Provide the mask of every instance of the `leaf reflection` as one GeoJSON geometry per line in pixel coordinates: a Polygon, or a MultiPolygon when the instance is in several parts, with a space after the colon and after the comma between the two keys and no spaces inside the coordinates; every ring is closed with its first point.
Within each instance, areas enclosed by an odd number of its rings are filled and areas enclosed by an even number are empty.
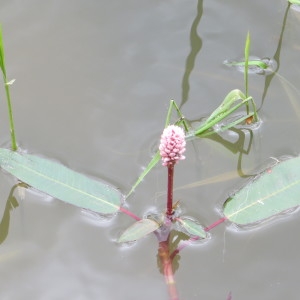
{"type": "Polygon", "coordinates": [[[3,215],[0,225],[0,244],[2,244],[8,236],[10,219],[10,213],[13,209],[18,207],[20,205],[14,195],[14,192],[17,187],[22,186],[24,186],[21,184],[17,184],[13,186],[7,199],[3,215]]]}

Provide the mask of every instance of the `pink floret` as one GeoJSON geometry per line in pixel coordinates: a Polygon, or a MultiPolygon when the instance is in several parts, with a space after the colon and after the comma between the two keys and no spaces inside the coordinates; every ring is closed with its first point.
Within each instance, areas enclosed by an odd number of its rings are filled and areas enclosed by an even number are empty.
{"type": "Polygon", "coordinates": [[[182,128],[178,126],[174,125],[169,125],[169,126],[165,128],[162,134],[159,147],[161,158],[162,156],[162,164],[163,166],[167,166],[171,164],[174,164],[181,160],[185,159],[185,156],[181,155],[184,153],[185,149],[186,142],[185,139],[185,134],[182,128]]]}

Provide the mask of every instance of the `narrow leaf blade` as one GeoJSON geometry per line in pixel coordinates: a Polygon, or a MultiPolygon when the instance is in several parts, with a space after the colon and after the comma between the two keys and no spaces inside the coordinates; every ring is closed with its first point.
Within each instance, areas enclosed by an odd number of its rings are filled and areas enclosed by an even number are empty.
{"type": "Polygon", "coordinates": [[[145,169],[139,177],[127,195],[126,198],[128,198],[139,184],[143,181],[144,177],[151,171],[151,169],[155,167],[155,166],[159,161],[161,157],[159,151],[156,152],[156,153],[149,163],[145,169]]]}
{"type": "Polygon", "coordinates": [[[2,27],[0,24],[0,67],[3,74],[4,79],[6,79],[6,72],[5,65],[4,61],[5,63],[4,49],[3,38],[2,31],[2,27]]]}
{"type": "Polygon", "coordinates": [[[250,45],[250,33],[248,32],[245,44],[245,63],[244,76],[245,92],[247,98],[248,96],[248,65],[249,61],[250,45]]]}
{"type": "Polygon", "coordinates": [[[128,242],[134,241],[139,239],[156,230],[160,227],[159,223],[151,219],[143,219],[141,220],[136,222],[127,229],[124,232],[120,237],[118,241],[119,243],[128,242]]]}
{"type": "Polygon", "coordinates": [[[224,204],[223,211],[225,216],[231,221],[237,224],[243,225],[258,222],[272,217],[283,212],[296,207],[300,205],[300,157],[296,157],[280,162],[271,168],[269,168],[227,200],[224,204]]]}
{"type": "Polygon", "coordinates": [[[21,154],[17,152],[6,149],[0,149],[0,167],[16,177],[21,181],[36,189],[48,194],[53,197],[82,208],[88,209],[103,214],[112,214],[119,210],[121,203],[122,196],[119,191],[105,183],[90,178],[82,174],[76,172],[60,164],[47,159],[27,154],[21,154]]]}

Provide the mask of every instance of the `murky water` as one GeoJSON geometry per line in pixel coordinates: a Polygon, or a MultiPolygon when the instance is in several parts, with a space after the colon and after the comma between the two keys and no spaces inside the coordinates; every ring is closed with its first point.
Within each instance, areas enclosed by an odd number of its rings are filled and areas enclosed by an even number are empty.
{"type": "MultiPolygon", "coordinates": [[[[300,141],[298,137],[300,112],[298,82],[300,71],[299,12],[287,9],[287,1],[192,1],[92,1],[3,1],[0,5],[0,21],[3,26],[8,76],[17,79],[12,89],[12,95],[18,143],[28,151],[55,159],[78,171],[107,180],[121,189],[124,193],[128,192],[154,151],[163,127],[170,99],[175,99],[188,119],[197,120],[209,114],[224,98],[229,91],[235,88],[243,89],[243,74],[222,64],[226,60],[234,60],[242,57],[245,38],[248,30],[251,34],[251,56],[275,58],[278,68],[274,76],[250,75],[249,90],[257,104],[262,122],[260,129],[244,133],[245,144],[241,143],[242,137],[233,132],[222,136],[232,144],[211,139],[200,139],[188,144],[187,159],[176,167],[175,197],[181,200],[184,211],[208,225],[220,218],[218,210],[229,194],[245,183],[248,174],[252,174],[270,162],[270,157],[300,154],[300,141]],[[203,180],[217,177],[208,184],[201,184],[203,180]],[[195,187],[184,188],[195,181],[195,187]]],[[[5,216],[1,224],[0,249],[0,299],[74,299],[78,300],[111,299],[168,299],[166,286],[157,266],[157,242],[152,235],[131,246],[121,246],[116,243],[118,236],[133,221],[121,214],[111,219],[100,219],[77,208],[30,190],[15,189],[16,199],[7,201],[11,189],[16,182],[11,176],[0,172],[0,211],[5,216]]],[[[213,230],[210,241],[184,249],[180,254],[179,267],[175,274],[180,299],[226,299],[231,290],[233,300],[273,299],[298,299],[299,245],[296,228],[299,224],[299,213],[297,212],[249,230],[238,230],[231,224],[222,224],[213,230]]],[[[165,201],[166,169],[157,166],[128,200],[128,207],[140,216],[156,207],[162,207],[165,201]]],[[[9,134],[5,102],[1,92],[0,127],[0,140],[3,145],[8,146],[9,134]]]]}

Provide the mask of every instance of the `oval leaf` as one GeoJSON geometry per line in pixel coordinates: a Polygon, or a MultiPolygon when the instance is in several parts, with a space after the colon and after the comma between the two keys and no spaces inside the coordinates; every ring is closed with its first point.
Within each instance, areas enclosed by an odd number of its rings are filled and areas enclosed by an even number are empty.
{"type": "Polygon", "coordinates": [[[21,181],[36,189],[41,191],[53,197],[82,208],[88,209],[98,213],[107,214],[115,213],[120,208],[122,196],[120,192],[105,183],[95,180],[71,170],[60,164],[47,159],[27,154],[20,154],[17,152],[6,149],[0,149],[0,164],[1,168],[12,174],[21,181]]]}
{"type": "Polygon", "coordinates": [[[178,220],[183,228],[191,235],[196,236],[202,238],[206,238],[207,236],[207,234],[203,226],[202,226],[198,223],[195,221],[188,218],[180,218],[176,219],[178,220]]]}
{"type": "Polygon", "coordinates": [[[280,162],[271,168],[269,168],[259,175],[255,177],[253,181],[248,184],[225,202],[224,205],[224,215],[231,221],[238,224],[248,224],[264,220],[285,211],[300,205],[300,157],[296,157],[280,162]]]}
{"type": "Polygon", "coordinates": [[[159,223],[151,219],[143,219],[141,220],[136,222],[127,229],[125,231],[120,237],[118,241],[120,243],[125,242],[129,242],[137,240],[156,230],[160,227],[159,223]]]}

